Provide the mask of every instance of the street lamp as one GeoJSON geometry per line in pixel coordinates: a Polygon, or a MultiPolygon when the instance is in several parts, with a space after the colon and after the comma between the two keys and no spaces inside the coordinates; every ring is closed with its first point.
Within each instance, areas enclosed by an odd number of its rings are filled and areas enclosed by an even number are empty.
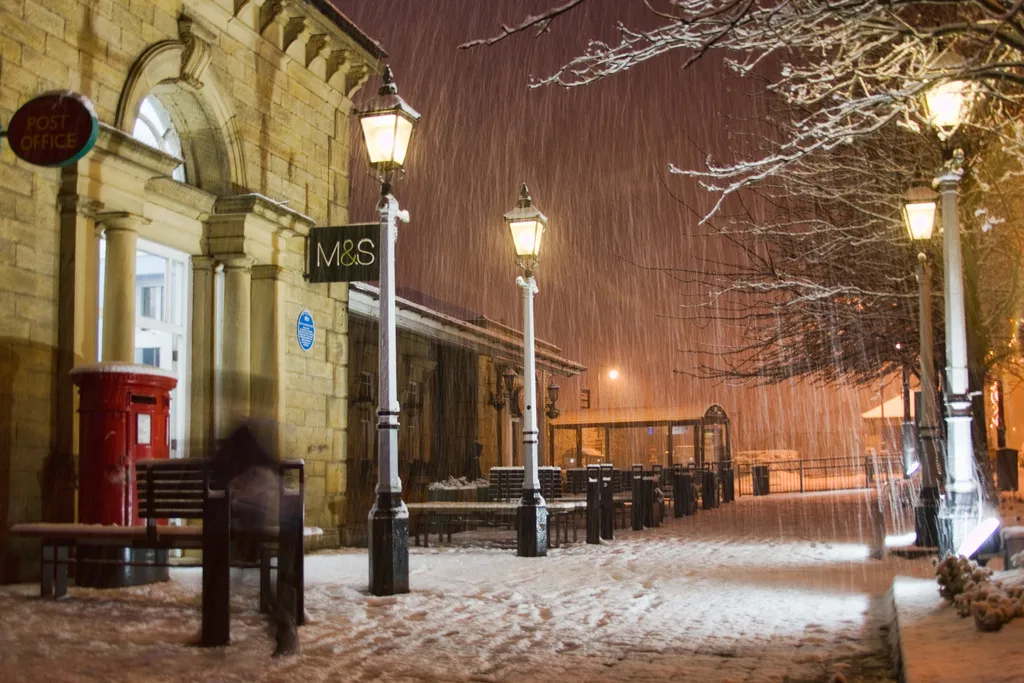
{"type": "Polygon", "coordinates": [[[946,340],[946,372],[945,397],[947,425],[946,492],[939,514],[939,536],[940,554],[965,550],[965,543],[981,521],[982,501],[973,477],[974,465],[972,430],[972,408],[969,388],[962,252],[958,215],[958,187],[963,174],[964,152],[949,143],[971,107],[971,85],[961,81],[951,80],[942,82],[926,91],[924,98],[925,114],[947,150],[952,150],[934,182],[940,193],[944,252],[944,280],[946,340]]]}
{"type": "Polygon", "coordinates": [[[381,197],[377,207],[380,220],[379,256],[380,260],[379,290],[378,429],[378,481],[375,502],[369,514],[369,558],[370,592],[377,596],[409,592],[408,563],[408,510],[401,497],[401,483],[398,473],[398,456],[399,404],[397,388],[395,306],[394,244],[397,239],[398,221],[409,223],[409,212],[401,210],[391,191],[392,181],[402,171],[414,128],[420,116],[400,97],[389,66],[385,66],[381,86],[376,96],[355,113],[360,121],[370,163],[381,184],[381,197]]]}
{"type": "Polygon", "coordinates": [[[919,286],[919,330],[921,405],[918,421],[918,435],[920,442],[922,483],[915,511],[916,545],[920,547],[934,547],[939,545],[938,528],[939,503],[941,499],[937,443],[939,419],[934,363],[934,349],[931,300],[931,265],[925,252],[933,234],[936,210],[935,193],[930,187],[916,186],[906,192],[902,213],[910,239],[919,246],[917,279],[919,286]]]}
{"type": "Polygon", "coordinates": [[[511,233],[518,265],[524,270],[524,275],[517,277],[517,282],[523,293],[524,319],[524,380],[523,443],[524,481],[521,500],[517,512],[517,555],[524,557],[545,556],[548,544],[546,504],[541,494],[538,473],[538,432],[536,411],[537,407],[534,336],[533,297],[538,290],[532,273],[539,263],[541,241],[547,225],[547,218],[533,206],[527,186],[523,183],[517,205],[503,217],[511,233]]]}

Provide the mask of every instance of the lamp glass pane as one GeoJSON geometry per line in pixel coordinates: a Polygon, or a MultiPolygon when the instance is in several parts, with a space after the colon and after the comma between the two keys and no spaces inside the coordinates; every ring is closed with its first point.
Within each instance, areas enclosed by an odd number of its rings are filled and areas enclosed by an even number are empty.
{"type": "Polygon", "coordinates": [[[968,98],[967,85],[964,81],[949,81],[929,89],[925,94],[929,121],[932,126],[941,129],[952,129],[959,125],[963,118],[965,106],[968,98]]]}
{"type": "Polygon", "coordinates": [[[516,220],[509,223],[512,234],[515,249],[518,256],[522,257],[535,256],[539,255],[540,245],[543,232],[543,224],[535,220],[516,220]]]}
{"type": "Polygon", "coordinates": [[[404,117],[399,116],[396,123],[395,132],[395,140],[393,161],[399,165],[403,165],[406,157],[413,129],[413,122],[404,117]]]}
{"type": "Polygon", "coordinates": [[[918,202],[904,204],[904,223],[912,240],[930,240],[933,233],[936,209],[936,202],[918,202]]]}
{"type": "MultiPolygon", "coordinates": [[[[397,150],[397,139],[401,134],[396,135],[396,131],[399,127],[396,120],[400,118],[396,113],[386,112],[362,117],[361,122],[365,141],[371,164],[377,164],[393,161],[397,150]]],[[[406,136],[402,153],[403,160],[408,144],[408,136],[406,136]]],[[[411,134],[411,123],[408,130],[411,134]]]]}

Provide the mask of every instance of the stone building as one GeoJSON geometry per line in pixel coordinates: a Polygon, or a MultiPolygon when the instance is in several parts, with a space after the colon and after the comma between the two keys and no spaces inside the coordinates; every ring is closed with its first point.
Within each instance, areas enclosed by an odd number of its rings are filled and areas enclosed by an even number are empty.
{"type": "MultiPolygon", "coordinates": [[[[9,525],[24,521],[73,521],[76,513],[78,450],[78,394],[68,375],[73,368],[99,361],[132,362],[161,367],[179,380],[171,401],[170,448],[172,457],[201,456],[243,416],[260,419],[284,456],[306,460],[306,523],[323,529],[320,545],[362,540],[373,492],[373,408],[363,389],[366,373],[376,373],[376,290],[366,285],[310,285],[303,279],[306,237],[312,226],[345,224],[348,217],[351,112],[355,95],[387,55],[326,0],[10,0],[0,5],[0,123],[6,123],[22,103],[48,90],[75,90],[93,101],[102,126],[94,149],[64,169],[33,167],[0,148],[0,395],[0,581],[24,578],[34,571],[37,545],[10,538],[9,525]],[[298,341],[296,322],[306,312],[315,321],[314,345],[305,351],[298,341]]],[[[451,306],[400,299],[403,474],[411,500],[422,494],[426,480],[520,461],[521,430],[512,408],[501,404],[500,377],[507,367],[522,372],[522,334],[476,315],[452,315],[451,306]]],[[[537,342],[540,400],[550,376],[575,374],[583,370],[548,343],[537,342]]]]}
{"type": "Polygon", "coordinates": [[[312,226],[347,222],[352,96],[381,67],[384,51],[325,0],[5,0],[0,6],[0,122],[6,123],[21,104],[48,89],[71,89],[93,101],[102,125],[95,148],[77,163],[62,169],[35,167],[16,159],[5,142],[0,153],[0,442],[0,580],[31,573],[35,549],[8,538],[7,527],[19,521],[74,519],[78,397],[68,375],[73,367],[101,360],[143,362],[165,368],[179,378],[172,402],[172,454],[199,455],[237,416],[249,414],[278,421],[282,453],[307,460],[307,520],[325,530],[324,543],[337,543],[343,508],[346,446],[348,287],[304,283],[304,238],[312,226]],[[304,309],[316,320],[315,344],[307,353],[296,342],[295,320],[304,309]]]}

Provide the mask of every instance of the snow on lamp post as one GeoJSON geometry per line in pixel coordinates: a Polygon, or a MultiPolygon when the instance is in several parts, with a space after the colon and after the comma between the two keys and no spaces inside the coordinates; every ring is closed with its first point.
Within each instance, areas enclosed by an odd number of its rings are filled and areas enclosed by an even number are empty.
{"type": "Polygon", "coordinates": [[[408,563],[408,511],[402,499],[398,465],[399,402],[397,389],[395,305],[394,245],[397,239],[398,221],[409,223],[409,212],[401,210],[391,191],[392,182],[402,172],[414,128],[420,116],[400,97],[389,66],[385,66],[381,86],[376,96],[357,111],[370,163],[381,184],[381,197],[377,206],[380,222],[379,256],[380,260],[379,292],[378,449],[378,480],[375,502],[369,514],[369,558],[370,592],[378,596],[409,592],[408,563]]]}
{"type": "Polygon", "coordinates": [[[902,211],[905,226],[912,241],[920,246],[921,251],[918,256],[919,310],[919,330],[921,405],[918,421],[918,435],[920,443],[922,482],[915,513],[916,546],[933,547],[938,546],[938,515],[940,496],[937,442],[939,419],[934,362],[931,294],[931,266],[925,251],[933,235],[936,213],[936,198],[933,189],[923,186],[915,186],[907,191],[902,211]]]}
{"type": "Polygon", "coordinates": [[[523,294],[524,318],[524,382],[523,443],[524,481],[521,500],[517,512],[517,555],[524,557],[546,556],[548,544],[547,513],[546,504],[541,494],[538,473],[538,453],[537,390],[536,386],[533,299],[538,290],[534,277],[534,271],[538,265],[542,238],[547,225],[547,218],[533,206],[527,186],[523,184],[516,207],[504,215],[504,220],[510,231],[518,265],[525,271],[516,280],[523,294]]]}
{"type": "MultiPolygon", "coordinates": [[[[939,511],[939,539],[940,553],[972,554],[978,548],[972,546],[981,522],[982,502],[974,477],[974,460],[972,434],[972,406],[969,385],[963,267],[960,231],[958,216],[958,191],[963,172],[965,156],[963,150],[950,143],[969,111],[973,93],[970,83],[948,79],[937,84],[924,93],[924,113],[948,151],[947,159],[933,183],[939,189],[943,238],[946,345],[946,373],[945,396],[947,428],[946,477],[946,493],[939,511]]],[[[950,65],[938,63],[937,68],[945,68],[950,65]]]]}

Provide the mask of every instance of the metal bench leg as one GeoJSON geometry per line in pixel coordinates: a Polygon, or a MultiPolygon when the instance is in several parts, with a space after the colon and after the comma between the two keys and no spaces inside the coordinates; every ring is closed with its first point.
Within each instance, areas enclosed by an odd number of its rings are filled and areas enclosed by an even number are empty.
{"type": "Polygon", "coordinates": [[[301,626],[305,624],[304,594],[305,590],[304,585],[304,540],[303,536],[304,518],[297,527],[296,532],[297,539],[296,544],[295,571],[294,584],[296,588],[297,595],[296,604],[296,625],[301,626]]]}
{"type": "Polygon", "coordinates": [[[48,545],[42,545],[41,550],[41,567],[40,598],[46,598],[53,597],[55,548],[48,545]]]}
{"type": "Polygon", "coordinates": [[[54,598],[59,599],[65,597],[67,593],[69,554],[69,549],[66,545],[56,547],[56,559],[54,567],[54,598]]]}
{"type": "Polygon", "coordinates": [[[230,589],[229,548],[230,542],[229,521],[230,509],[228,495],[221,497],[209,497],[204,502],[202,549],[203,553],[202,598],[202,627],[200,645],[205,646],[220,646],[227,645],[230,639],[230,589]]]}
{"type": "Polygon", "coordinates": [[[281,499],[280,508],[280,534],[278,551],[277,598],[279,603],[285,600],[285,595],[294,596],[294,605],[284,604],[279,607],[287,610],[294,609],[295,626],[304,625],[304,556],[303,537],[304,515],[301,498],[292,495],[281,499]]]}
{"type": "Polygon", "coordinates": [[[268,544],[263,543],[260,547],[260,613],[270,613],[272,604],[270,593],[270,586],[271,562],[272,552],[268,544]]]}

